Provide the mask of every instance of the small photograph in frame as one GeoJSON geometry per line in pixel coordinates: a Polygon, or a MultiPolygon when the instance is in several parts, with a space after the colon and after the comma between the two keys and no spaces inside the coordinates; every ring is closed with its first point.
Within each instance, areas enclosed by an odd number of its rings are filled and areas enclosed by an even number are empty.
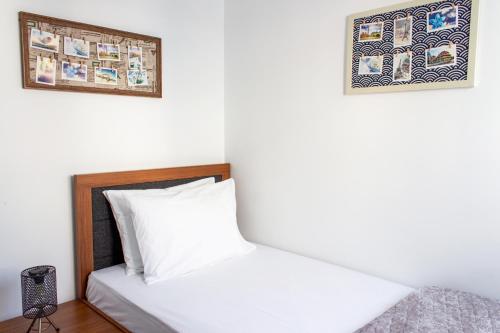
{"type": "Polygon", "coordinates": [[[45,57],[37,56],[35,79],[36,79],[36,83],[54,86],[56,82],[56,78],[57,60],[45,57]]]}
{"type": "Polygon", "coordinates": [[[373,23],[364,23],[360,25],[359,38],[359,42],[368,42],[381,41],[383,38],[383,34],[384,22],[377,22],[373,23]]]}
{"type": "Polygon", "coordinates": [[[459,13],[458,6],[453,6],[429,12],[427,15],[427,32],[433,32],[448,29],[450,29],[458,27],[459,17],[459,13]]]}
{"type": "Polygon", "coordinates": [[[405,52],[403,53],[394,54],[393,63],[393,80],[396,82],[406,82],[411,80],[412,76],[412,52],[405,52]]]}
{"type": "Polygon", "coordinates": [[[453,66],[457,65],[457,51],[456,44],[451,44],[432,48],[426,50],[426,68],[429,69],[444,67],[453,66]]]}
{"type": "Polygon", "coordinates": [[[57,53],[59,52],[59,44],[60,36],[55,34],[40,30],[32,28],[30,36],[30,47],[33,48],[45,51],[57,53]]]}
{"type": "Polygon", "coordinates": [[[121,60],[120,55],[120,45],[116,44],[98,43],[97,44],[97,50],[98,60],[103,61],[119,61],[121,60]]]}
{"type": "Polygon", "coordinates": [[[412,15],[407,17],[394,20],[394,47],[401,47],[408,46],[412,44],[412,37],[413,19],[412,15]]]}
{"type": "Polygon", "coordinates": [[[66,61],[62,61],[61,68],[61,79],[64,80],[83,82],[87,82],[87,65],[80,64],[67,62],[66,61]]]}
{"type": "Polygon", "coordinates": [[[134,87],[137,86],[146,86],[148,85],[147,72],[146,70],[127,70],[127,76],[128,86],[134,87]]]}
{"type": "Polygon", "coordinates": [[[378,75],[382,74],[384,56],[383,55],[379,55],[377,56],[364,56],[360,57],[358,74],[361,75],[378,75]]]}
{"type": "Polygon", "coordinates": [[[134,46],[128,46],[128,55],[129,69],[141,69],[142,67],[142,47],[134,46]]]}
{"type": "Polygon", "coordinates": [[[117,85],[118,83],[118,74],[117,69],[104,67],[96,67],[94,70],[94,82],[97,84],[113,85],[117,85]]]}
{"type": "Polygon", "coordinates": [[[66,55],[84,58],[88,59],[90,54],[90,42],[65,36],[64,39],[64,54],[66,55]]]}

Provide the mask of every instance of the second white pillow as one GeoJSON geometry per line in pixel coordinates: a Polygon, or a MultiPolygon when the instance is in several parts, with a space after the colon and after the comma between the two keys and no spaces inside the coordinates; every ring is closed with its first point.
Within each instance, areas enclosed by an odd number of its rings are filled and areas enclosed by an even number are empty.
{"type": "Polygon", "coordinates": [[[125,199],[126,196],[147,195],[154,195],[170,193],[170,194],[215,183],[215,179],[211,177],[164,189],[132,190],[110,190],[102,192],[110,204],[116,221],[121,241],[124,258],[126,265],[126,274],[130,275],[142,273],[144,269],[143,262],[139,250],[135,233],[132,222],[132,213],[130,207],[125,199]]]}
{"type": "Polygon", "coordinates": [[[144,277],[147,284],[177,277],[223,260],[246,254],[255,249],[254,245],[244,240],[237,227],[235,189],[234,181],[230,179],[222,182],[177,193],[151,196],[127,196],[126,198],[133,213],[133,223],[139,248],[144,264],[144,277]]]}

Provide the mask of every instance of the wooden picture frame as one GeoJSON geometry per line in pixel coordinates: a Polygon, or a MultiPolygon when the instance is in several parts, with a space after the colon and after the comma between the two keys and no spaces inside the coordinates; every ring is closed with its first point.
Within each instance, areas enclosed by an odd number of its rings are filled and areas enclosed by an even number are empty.
{"type": "Polygon", "coordinates": [[[123,95],[162,98],[162,55],[160,38],[62,19],[25,12],[19,12],[21,43],[23,89],[38,89],[123,95]],[[138,46],[143,47],[143,54],[141,58],[141,70],[147,72],[145,84],[139,86],[129,84],[136,81],[130,81],[128,77],[129,66],[128,49],[132,46],[138,46]],[[30,47],[32,29],[43,31],[41,27],[49,27],[49,32],[58,35],[60,39],[58,51],[54,52],[30,47]],[[57,60],[53,82],[49,84],[38,82],[37,67],[37,58],[57,60]],[[81,57],[65,54],[63,37],[79,39],[89,43],[88,58],[81,57]],[[85,76],[88,76],[86,81],[79,82],[62,79],[62,62],[68,62],[85,66],[85,76]],[[110,43],[120,45],[119,53],[122,57],[117,61],[98,60],[97,53],[97,43],[110,43]],[[116,71],[116,78],[112,81],[115,85],[108,85],[94,82],[96,75],[96,69],[101,67],[103,69],[110,68],[116,71]],[[143,63],[144,52],[149,52],[143,63]],[[67,31],[71,31],[71,36],[67,36],[67,31]]]}
{"type": "Polygon", "coordinates": [[[391,6],[371,10],[351,15],[347,19],[347,26],[345,70],[345,86],[344,91],[346,95],[358,94],[456,88],[470,88],[475,86],[475,74],[479,0],[416,0],[391,6]],[[444,75],[442,68],[427,68],[427,50],[443,46],[452,42],[458,50],[460,46],[460,54],[456,50],[455,60],[461,62],[453,68],[451,66],[449,72],[456,72],[444,75]],[[456,26],[453,30],[433,31],[428,31],[428,21],[420,22],[429,19],[427,13],[447,7],[460,7],[460,15],[465,14],[463,19],[458,17],[456,26]],[[412,35],[409,46],[401,46],[395,45],[394,34],[394,21],[407,17],[412,17],[411,29],[412,35]],[[397,56],[406,52],[411,53],[410,64],[410,79],[405,82],[397,82],[394,77],[394,61],[397,56]],[[363,41],[360,34],[362,25],[368,25],[374,22],[385,22],[382,41],[363,41]],[[360,57],[371,58],[381,55],[384,57],[381,74],[369,75],[360,72],[360,57]],[[430,36],[423,37],[424,31],[430,36]],[[387,45],[393,45],[389,50],[387,45]]]}

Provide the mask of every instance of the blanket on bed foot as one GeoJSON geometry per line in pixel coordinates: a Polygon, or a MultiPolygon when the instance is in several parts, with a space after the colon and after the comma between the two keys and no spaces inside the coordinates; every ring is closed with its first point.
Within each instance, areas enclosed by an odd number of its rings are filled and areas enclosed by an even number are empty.
{"type": "Polygon", "coordinates": [[[380,316],[354,333],[456,333],[500,333],[500,302],[468,293],[435,287],[425,287],[411,294],[380,316]]]}

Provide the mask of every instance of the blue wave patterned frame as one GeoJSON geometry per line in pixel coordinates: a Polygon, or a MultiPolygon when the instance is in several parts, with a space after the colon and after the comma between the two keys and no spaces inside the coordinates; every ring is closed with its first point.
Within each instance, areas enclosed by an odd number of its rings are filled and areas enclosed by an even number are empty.
{"type": "Polygon", "coordinates": [[[456,81],[468,81],[469,46],[471,30],[472,0],[455,0],[453,1],[443,1],[426,4],[362,18],[354,19],[353,36],[352,65],[352,76],[351,85],[352,89],[375,87],[393,86],[456,81]],[[458,5],[459,15],[459,27],[427,33],[427,12],[449,7],[458,5]],[[451,42],[457,45],[457,65],[455,66],[426,69],[426,61],[425,52],[428,48],[447,45],[451,42]],[[412,63],[412,80],[404,82],[393,82],[393,54],[406,52],[409,48],[413,52],[412,63]],[[393,33],[395,19],[405,17],[409,14],[413,16],[412,45],[403,47],[394,47],[393,33]],[[382,75],[358,75],[359,59],[363,54],[367,56],[384,55],[382,75]],[[384,20],[384,27],[383,40],[374,42],[358,42],[359,30],[362,23],[380,22],[384,20]]]}

